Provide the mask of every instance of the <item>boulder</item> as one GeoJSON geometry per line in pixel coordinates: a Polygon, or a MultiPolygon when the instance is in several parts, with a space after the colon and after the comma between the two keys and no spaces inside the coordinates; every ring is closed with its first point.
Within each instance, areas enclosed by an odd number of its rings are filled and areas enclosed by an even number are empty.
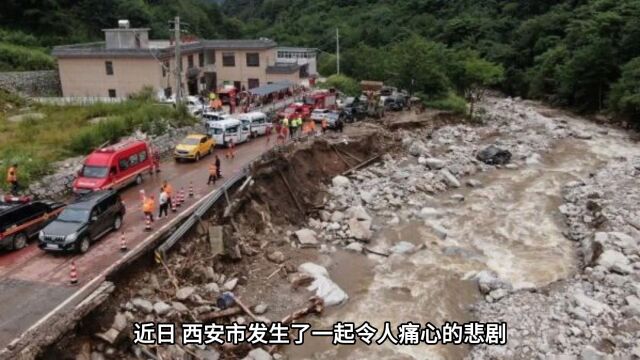
{"type": "Polygon", "coordinates": [[[466,183],[469,187],[479,187],[483,184],[481,182],[475,179],[468,179],[466,183]]]}
{"type": "Polygon", "coordinates": [[[220,293],[220,289],[218,284],[216,282],[212,282],[205,285],[204,288],[207,293],[211,293],[216,294],[220,293]]]}
{"type": "Polygon", "coordinates": [[[223,288],[226,291],[230,291],[234,290],[237,285],[238,282],[238,278],[234,278],[224,283],[223,288]]]}
{"type": "Polygon", "coordinates": [[[180,302],[171,302],[173,309],[179,313],[184,313],[188,312],[189,309],[182,303],[180,302]]]}
{"type": "Polygon", "coordinates": [[[140,298],[135,298],[131,301],[135,308],[143,312],[148,314],[152,312],[153,310],[153,305],[150,301],[140,298]]]}
{"type": "Polygon", "coordinates": [[[598,316],[606,312],[610,312],[611,310],[609,306],[593,299],[580,292],[576,292],[573,296],[573,301],[575,305],[584,309],[589,312],[594,316],[598,316]]]}
{"type": "Polygon", "coordinates": [[[622,310],[625,315],[630,316],[636,316],[636,317],[640,316],[640,299],[636,296],[632,295],[625,297],[625,300],[627,304],[622,310]]]}
{"type": "Polygon", "coordinates": [[[349,208],[346,212],[346,216],[349,218],[355,218],[358,220],[372,220],[371,216],[369,215],[364,207],[360,206],[354,206],[349,208]]]}
{"type": "Polygon", "coordinates": [[[333,186],[337,187],[342,188],[348,187],[351,183],[351,182],[348,178],[344,176],[338,175],[332,179],[332,182],[333,186]]]}
{"type": "Polygon", "coordinates": [[[298,268],[299,272],[307,274],[313,278],[314,280],[308,288],[309,291],[315,291],[315,295],[323,299],[326,306],[338,305],[343,303],[348,300],[348,295],[336,284],[330,279],[327,269],[317,264],[308,262],[301,264],[298,268]]]}
{"type": "Polygon", "coordinates": [[[472,278],[476,280],[479,290],[484,294],[488,294],[497,289],[502,289],[511,290],[512,288],[511,284],[499,278],[495,272],[488,270],[484,270],[479,272],[472,278]]]}
{"type": "Polygon", "coordinates": [[[446,169],[441,169],[440,172],[443,177],[444,182],[450,187],[457,188],[459,188],[461,185],[458,179],[446,169]]]}
{"type": "Polygon", "coordinates": [[[429,156],[428,150],[424,144],[420,141],[416,140],[417,141],[413,141],[409,147],[408,151],[411,155],[416,157],[423,156],[429,156]]]}
{"type": "Polygon", "coordinates": [[[176,298],[181,301],[188,299],[194,292],[196,288],[189,286],[187,287],[183,287],[179,289],[176,293],[176,298]]]}
{"type": "Polygon", "coordinates": [[[125,314],[120,312],[118,312],[114,318],[114,319],[113,323],[111,327],[116,330],[121,332],[122,331],[126,329],[129,323],[125,314]]]}
{"type": "Polygon", "coordinates": [[[357,253],[361,253],[363,250],[363,245],[357,242],[354,242],[345,247],[346,250],[352,251],[357,253]]]}
{"type": "Polygon", "coordinates": [[[272,360],[273,358],[268,352],[260,348],[256,348],[256,349],[251,350],[248,354],[244,359],[245,360],[272,360]]]}
{"type": "Polygon", "coordinates": [[[359,220],[354,217],[348,221],[349,230],[352,237],[358,240],[364,241],[368,241],[372,238],[371,224],[371,220],[359,220]]]}
{"type": "Polygon", "coordinates": [[[490,165],[502,165],[506,164],[510,161],[512,154],[507,150],[499,148],[493,145],[490,145],[484,149],[479,152],[476,156],[478,160],[490,165]]]}
{"type": "Polygon", "coordinates": [[[344,218],[344,213],[343,213],[339,211],[336,211],[332,213],[330,217],[327,221],[335,222],[337,223],[343,220],[344,218]]]}
{"type": "Polygon", "coordinates": [[[625,274],[631,273],[633,269],[629,264],[629,260],[625,255],[618,251],[614,250],[605,250],[599,257],[597,260],[597,264],[602,266],[610,271],[618,273],[625,274]]]}
{"type": "Polygon", "coordinates": [[[159,301],[154,304],[153,309],[154,307],[154,311],[158,316],[162,316],[165,315],[170,312],[172,308],[173,307],[168,304],[162,301],[159,301]]]}
{"type": "Polygon", "coordinates": [[[283,263],[286,259],[285,255],[280,251],[274,251],[267,254],[267,259],[268,259],[273,262],[279,264],[283,263]]]}
{"type": "Polygon", "coordinates": [[[427,158],[425,161],[426,166],[433,170],[439,170],[445,167],[447,163],[443,160],[436,158],[427,158]]]}
{"type": "Polygon", "coordinates": [[[419,217],[423,219],[437,218],[441,216],[442,214],[440,211],[434,208],[430,207],[425,207],[421,209],[419,213],[419,217]]]}
{"type": "Polygon", "coordinates": [[[318,244],[315,231],[306,228],[296,231],[295,234],[299,242],[302,246],[314,246],[318,244]]]}
{"type": "Polygon", "coordinates": [[[254,314],[259,315],[261,315],[267,312],[268,308],[268,305],[264,303],[259,303],[261,304],[256,305],[253,310],[254,314]]]}

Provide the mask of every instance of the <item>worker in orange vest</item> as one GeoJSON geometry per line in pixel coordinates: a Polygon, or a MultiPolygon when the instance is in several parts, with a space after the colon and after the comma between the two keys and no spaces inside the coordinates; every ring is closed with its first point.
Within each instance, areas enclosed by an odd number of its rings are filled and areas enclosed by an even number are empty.
{"type": "Polygon", "coordinates": [[[170,207],[172,203],[172,198],[173,190],[172,186],[165,180],[163,183],[162,190],[167,194],[168,198],[168,203],[170,207]]]}
{"type": "Polygon", "coordinates": [[[328,120],[325,118],[323,118],[322,121],[322,133],[324,134],[326,131],[328,127],[328,120]]]}
{"type": "Polygon", "coordinates": [[[235,157],[235,147],[234,140],[232,139],[230,139],[228,143],[228,147],[225,156],[228,159],[234,159],[235,157]]]}
{"type": "Polygon", "coordinates": [[[10,193],[17,196],[18,188],[17,169],[18,165],[15,163],[8,169],[7,174],[7,181],[10,187],[10,193]]]}
{"type": "Polygon", "coordinates": [[[143,204],[143,212],[145,216],[149,218],[152,223],[154,220],[153,216],[153,212],[155,208],[155,204],[154,195],[150,195],[150,196],[145,198],[143,204]]]}
{"type": "Polygon", "coordinates": [[[217,179],[218,170],[215,161],[209,165],[209,177],[207,183],[207,185],[209,185],[213,182],[214,186],[217,179]]]}

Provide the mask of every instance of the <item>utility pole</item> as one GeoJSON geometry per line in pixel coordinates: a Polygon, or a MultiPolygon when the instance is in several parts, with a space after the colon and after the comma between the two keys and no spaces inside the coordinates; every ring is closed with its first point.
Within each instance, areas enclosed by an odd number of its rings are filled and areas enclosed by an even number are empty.
{"type": "Polygon", "coordinates": [[[336,28],[336,53],[337,69],[337,73],[339,76],[340,72],[340,52],[339,33],[339,28],[336,28]]]}
{"type": "Polygon", "coordinates": [[[175,92],[176,98],[175,100],[177,108],[180,104],[182,99],[181,83],[182,77],[182,68],[181,47],[181,42],[180,17],[176,15],[174,22],[175,53],[175,72],[176,80],[175,92]]]}

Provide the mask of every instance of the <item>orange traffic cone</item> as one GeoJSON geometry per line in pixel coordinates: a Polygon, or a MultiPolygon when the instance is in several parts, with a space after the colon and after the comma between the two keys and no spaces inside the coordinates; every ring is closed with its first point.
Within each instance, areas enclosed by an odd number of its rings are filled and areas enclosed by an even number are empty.
{"type": "Polygon", "coordinates": [[[173,213],[177,212],[176,204],[176,200],[172,199],[171,202],[171,207],[173,213]]]}
{"type": "Polygon", "coordinates": [[[194,196],[194,192],[192,182],[190,182],[189,189],[189,197],[193,197],[194,196]]]}
{"type": "Polygon", "coordinates": [[[74,261],[71,262],[70,273],[70,284],[72,285],[76,285],[78,282],[78,278],[77,269],[74,261]]]}
{"type": "Polygon", "coordinates": [[[185,202],[185,195],[184,188],[181,188],[179,195],[179,197],[180,205],[185,202]]]}
{"type": "Polygon", "coordinates": [[[127,251],[127,245],[124,232],[121,233],[120,250],[123,252],[127,251]]]}
{"type": "Polygon", "coordinates": [[[145,231],[151,231],[151,221],[149,216],[147,215],[145,218],[145,231]]]}

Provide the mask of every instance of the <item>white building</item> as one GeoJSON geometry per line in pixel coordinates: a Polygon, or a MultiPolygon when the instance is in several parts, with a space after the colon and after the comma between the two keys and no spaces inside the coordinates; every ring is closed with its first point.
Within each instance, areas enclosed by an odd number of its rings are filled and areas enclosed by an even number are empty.
{"type": "Polygon", "coordinates": [[[278,47],[276,50],[276,63],[283,64],[297,64],[304,73],[305,69],[309,77],[314,77],[318,75],[317,70],[317,56],[318,50],[314,48],[288,47],[278,47]]]}

